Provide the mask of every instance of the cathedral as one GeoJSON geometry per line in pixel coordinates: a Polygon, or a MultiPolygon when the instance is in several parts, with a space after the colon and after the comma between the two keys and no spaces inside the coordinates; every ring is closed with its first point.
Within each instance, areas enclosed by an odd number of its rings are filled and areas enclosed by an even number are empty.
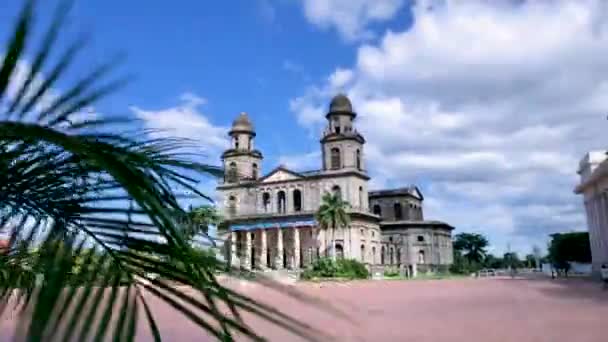
{"type": "Polygon", "coordinates": [[[328,256],[361,260],[371,271],[393,268],[405,275],[414,276],[418,273],[445,270],[453,261],[451,233],[454,227],[439,221],[425,220],[423,213],[423,195],[416,186],[382,190],[369,190],[364,148],[365,139],[355,126],[357,116],[349,99],[343,95],[337,95],[332,99],[326,116],[327,124],[320,140],[322,155],[320,169],[307,171],[292,170],[280,164],[266,175],[260,173],[264,154],[254,146],[256,132],[247,114],[242,112],[230,129],[231,147],[221,155],[226,177],[217,187],[222,203],[221,210],[225,220],[221,228],[227,231],[226,258],[233,266],[251,270],[298,270],[312,264],[317,258],[328,256]],[[314,216],[326,192],[339,196],[350,204],[349,210],[350,226],[336,229],[332,236],[318,225],[314,216]]]}

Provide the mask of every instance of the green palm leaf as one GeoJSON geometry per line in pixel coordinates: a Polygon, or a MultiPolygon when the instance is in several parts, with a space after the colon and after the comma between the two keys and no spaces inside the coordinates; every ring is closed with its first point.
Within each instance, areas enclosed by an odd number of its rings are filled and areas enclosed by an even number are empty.
{"type": "MultiPolygon", "coordinates": [[[[220,168],[195,162],[190,156],[177,153],[192,142],[178,139],[149,139],[146,131],[117,134],[115,124],[124,120],[96,119],[91,122],[77,122],[80,111],[119,87],[123,81],[103,81],[116,63],[104,64],[78,81],[63,94],[44,106],[40,103],[68,68],[82,45],[80,41],[68,47],[43,83],[33,81],[46,66],[66,10],[72,1],[61,2],[54,19],[34,57],[32,67],[13,99],[8,97],[6,90],[28,43],[36,1],[28,0],[24,6],[0,67],[0,230],[10,234],[8,254],[0,254],[0,315],[9,307],[27,313],[19,322],[18,330],[26,340],[100,340],[110,336],[116,340],[133,340],[137,319],[146,318],[156,340],[161,338],[152,307],[147,302],[145,293],[156,296],[219,340],[232,340],[235,334],[257,340],[263,339],[240,319],[239,311],[248,311],[310,340],[320,333],[270,307],[225,288],[215,279],[214,271],[227,267],[211,256],[194,253],[179,222],[187,214],[179,205],[177,193],[187,190],[206,199],[196,188],[200,176],[220,177],[223,173],[220,168]],[[178,290],[175,284],[190,286],[195,292],[191,295],[178,290]],[[230,310],[219,310],[224,305],[230,310]]],[[[201,220],[205,213],[199,211],[192,219],[201,220]]]]}

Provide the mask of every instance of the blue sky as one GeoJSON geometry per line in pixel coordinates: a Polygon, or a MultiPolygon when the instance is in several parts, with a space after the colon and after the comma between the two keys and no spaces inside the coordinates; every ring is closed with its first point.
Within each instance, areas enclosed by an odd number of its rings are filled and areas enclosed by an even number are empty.
{"type": "MultiPolygon", "coordinates": [[[[606,2],[599,0],[566,1],[485,1],[421,0],[414,3],[404,0],[317,0],[181,1],[151,4],[143,1],[78,1],[70,15],[65,37],[75,39],[81,33],[93,37],[72,72],[56,92],[81,73],[121,52],[128,56],[114,76],[133,75],[137,77],[127,88],[95,105],[95,113],[137,116],[146,127],[169,129],[177,135],[198,139],[210,162],[218,164],[228,127],[239,112],[248,111],[258,131],[257,146],[266,155],[263,167],[267,172],[281,162],[298,170],[319,168],[319,137],[329,99],[338,92],[348,93],[358,113],[358,127],[368,140],[365,151],[373,188],[417,183],[425,195],[426,218],[445,220],[461,231],[478,231],[490,237],[493,251],[500,253],[508,247],[527,254],[533,245],[546,246],[548,233],[586,229],[582,200],[571,192],[579,179],[576,173],[578,162],[588,150],[606,149],[605,116],[608,101],[608,14],[606,2]]],[[[20,1],[5,1],[0,4],[0,37],[6,37],[20,1]]],[[[38,32],[42,31],[56,1],[41,1],[38,32]]],[[[200,185],[210,191],[215,182],[200,185]]]]}

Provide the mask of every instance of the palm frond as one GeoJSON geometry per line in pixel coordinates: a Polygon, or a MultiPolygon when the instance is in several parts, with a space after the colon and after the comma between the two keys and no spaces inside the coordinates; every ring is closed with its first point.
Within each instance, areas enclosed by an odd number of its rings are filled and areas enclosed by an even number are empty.
{"type": "Polygon", "coordinates": [[[200,163],[178,151],[189,142],[179,139],[151,139],[142,131],[131,134],[109,133],[103,129],[116,121],[101,119],[89,124],[72,120],[82,110],[118,88],[123,81],[103,81],[116,64],[114,60],[95,69],[44,106],[42,100],[69,67],[83,45],[80,40],[67,48],[44,82],[33,82],[47,65],[66,10],[72,1],[61,2],[56,15],[33,59],[34,63],[13,99],[8,97],[6,90],[29,41],[35,1],[28,0],[18,19],[0,68],[0,230],[10,233],[8,253],[0,255],[0,315],[10,306],[28,315],[19,320],[19,330],[27,340],[76,340],[101,339],[111,336],[116,340],[132,340],[143,307],[144,316],[157,340],[161,337],[153,312],[143,292],[157,297],[210,334],[221,340],[232,340],[236,334],[258,341],[263,339],[240,319],[239,311],[250,312],[310,340],[314,340],[316,331],[271,307],[255,301],[222,286],[214,277],[215,270],[227,267],[212,256],[195,254],[179,222],[187,214],[180,206],[178,194],[186,190],[207,199],[196,187],[201,177],[223,175],[221,168],[200,163]],[[194,295],[177,290],[175,284],[188,286],[194,290],[194,295]]]}

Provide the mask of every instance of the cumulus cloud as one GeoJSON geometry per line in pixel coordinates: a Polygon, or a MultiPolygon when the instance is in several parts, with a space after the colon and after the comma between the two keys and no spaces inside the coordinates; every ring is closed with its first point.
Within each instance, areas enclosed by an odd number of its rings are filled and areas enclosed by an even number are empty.
{"type": "Polygon", "coordinates": [[[209,159],[215,163],[219,154],[229,146],[227,138],[228,127],[217,126],[210,122],[207,116],[198,109],[207,102],[207,100],[192,93],[185,93],[180,96],[181,103],[176,106],[163,109],[153,110],[142,109],[136,106],[130,108],[137,118],[142,120],[146,128],[153,130],[152,136],[164,136],[179,137],[192,140],[196,142],[196,146],[205,149],[199,152],[205,153],[209,159]]]}
{"type": "Polygon", "coordinates": [[[404,4],[405,0],[351,0],[347,1],[341,0],[303,0],[304,13],[308,21],[317,26],[325,29],[332,28],[336,30],[346,41],[353,41],[372,38],[374,33],[368,29],[368,25],[375,22],[380,22],[388,20],[394,17],[398,11],[404,4]]]}
{"type": "Polygon", "coordinates": [[[581,199],[571,192],[577,181],[576,170],[578,161],[586,151],[605,147],[605,113],[608,101],[608,4],[601,0],[569,1],[419,1],[412,9],[414,23],[405,31],[387,31],[377,43],[363,43],[357,50],[355,64],[349,68],[339,68],[322,83],[309,88],[303,95],[291,101],[290,106],[301,124],[316,132],[324,122],[323,115],[330,97],[340,88],[348,93],[358,113],[358,126],[367,138],[366,153],[372,174],[385,178],[389,184],[420,183],[427,196],[427,212],[435,218],[446,220],[461,230],[481,230],[500,237],[501,244],[513,240],[513,248],[526,249],[533,243],[541,245],[549,232],[586,229],[581,199]],[[348,79],[345,84],[334,80],[348,79]]]}

